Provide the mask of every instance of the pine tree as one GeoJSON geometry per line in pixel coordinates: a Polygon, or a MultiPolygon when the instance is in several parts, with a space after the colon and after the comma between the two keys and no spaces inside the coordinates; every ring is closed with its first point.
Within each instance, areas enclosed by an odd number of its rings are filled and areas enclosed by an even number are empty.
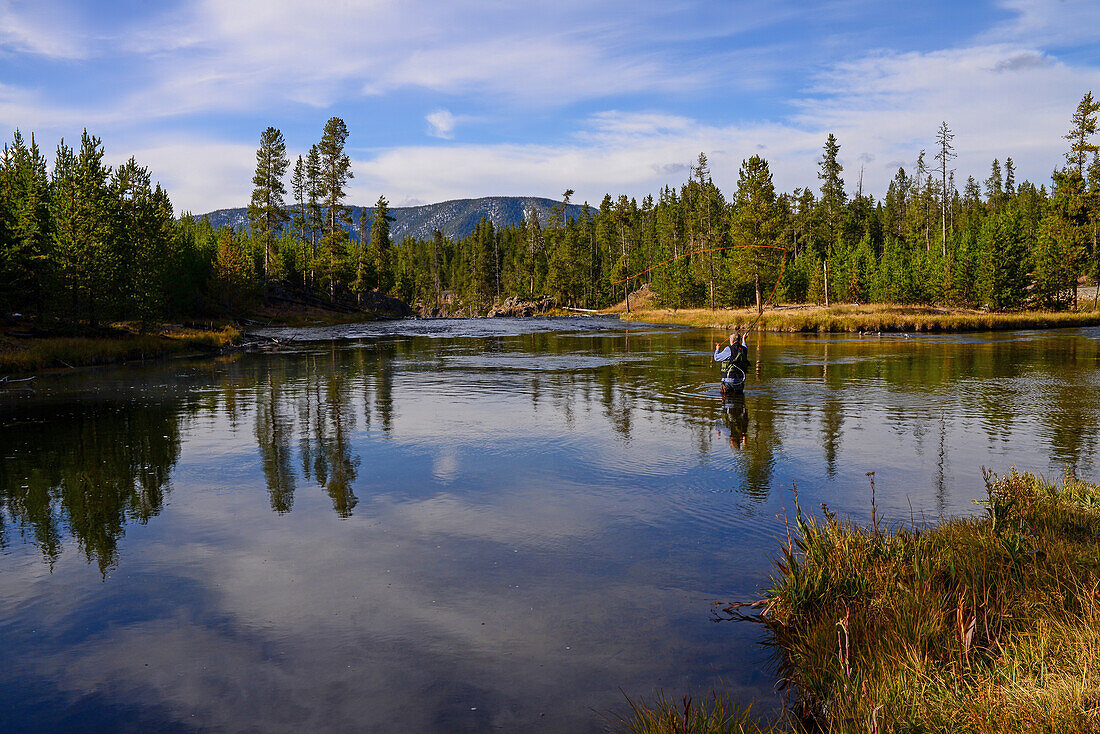
{"type": "Polygon", "coordinates": [[[33,134],[28,147],[18,130],[14,133],[11,149],[4,145],[4,162],[0,177],[0,309],[33,309],[41,313],[43,306],[43,292],[49,278],[50,219],[49,214],[49,184],[45,157],[40,153],[33,134]]]}
{"type": "Polygon", "coordinates": [[[174,221],[171,205],[159,184],[154,191],[149,170],[138,165],[133,158],[115,170],[110,186],[118,200],[115,239],[126,244],[122,272],[124,276],[124,301],[128,315],[138,316],[143,332],[151,321],[164,315],[167,307],[174,221]]]}
{"type": "Polygon", "coordinates": [[[740,274],[753,283],[756,309],[763,310],[763,287],[776,279],[781,259],[774,251],[748,246],[775,245],[779,234],[780,224],[776,195],[769,167],[766,161],[759,156],[755,155],[743,162],[740,168],[737,192],[734,199],[730,230],[730,244],[746,248],[737,251],[732,261],[740,274]]]}
{"type": "Polygon", "coordinates": [[[941,184],[941,240],[942,254],[945,259],[947,252],[946,248],[947,238],[947,212],[949,199],[947,186],[948,180],[948,165],[950,160],[956,156],[953,145],[951,143],[954,137],[945,120],[937,132],[937,142],[939,146],[939,151],[935,157],[940,162],[941,184]]]}
{"type": "Polygon", "coordinates": [[[1071,142],[1070,150],[1066,154],[1067,165],[1077,168],[1078,174],[1084,177],[1085,166],[1089,152],[1095,152],[1099,147],[1091,143],[1091,137],[1097,132],[1097,114],[1100,110],[1100,102],[1094,99],[1091,90],[1085,94],[1072,117],[1072,129],[1063,137],[1071,142]]]}
{"type": "Polygon", "coordinates": [[[333,116],[325,125],[323,136],[317,147],[319,162],[319,193],[321,202],[325,208],[325,231],[321,244],[324,271],[332,301],[336,300],[336,294],[341,285],[346,282],[347,270],[347,251],[349,240],[345,226],[350,226],[351,222],[343,202],[346,195],[346,184],[354,176],[350,169],[350,159],[345,150],[348,131],[344,120],[333,116]]]}
{"type": "Polygon", "coordinates": [[[844,181],[840,175],[843,171],[843,167],[838,159],[840,147],[834,134],[830,133],[827,138],[819,165],[818,177],[821,182],[821,196],[820,205],[824,214],[827,233],[827,241],[831,243],[835,242],[840,232],[842,210],[846,201],[846,193],[844,189],[844,181]]]}
{"type": "Polygon", "coordinates": [[[1085,262],[1089,239],[1089,215],[1083,177],[1072,167],[1054,174],[1054,191],[1049,210],[1041,224],[1035,263],[1035,293],[1039,306],[1050,308],[1076,307],[1077,279],[1085,262]]]}
{"type": "Polygon", "coordinates": [[[381,194],[374,208],[370,233],[370,246],[369,251],[376,275],[378,290],[384,293],[388,293],[394,283],[394,274],[391,259],[390,223],[395,220],[389,213],[388,201],[381,194]]]}
{"type": "Polygon", "coordinates": [[[305,217],[310,239],[310,250],[308,259],[311,285],[315,282],[315,269],[318,256],[318,238],[324,223],[323,210],[320,203],[323,195],[321,172],[321,161],[318,146],[314,143],[307,156],[305,170],[307,199],[305,217]]]}
{"type": "Polygon", "coordinates": [[[496,273],[495,252],[495,232],[491,221],[483,217],[477,226],[473,235],[474,256],[473,265],[473,294],[479,306],[484,307],[491,303],[495,292],[496,273]]]}
{"type": "Polygon", "coordinates": [[[998,159],[994,159],[991,165],[991,172],[989,177],[985,183],[985,190],[987,201],[991,204],[997,203],[1003,194],[1003,188],[1002,171],[1000,163],[998,159]]]}
{"type": "Polygon", "coordinates": [[[283,177],[289,164],[283,135],[277,128],[270,126],[261,135],[260,144],[256,154],[256,169],[252,180],[254,187],[248,213],[253,237],[259,240],[263,248],[262,273],[265,282],[272,274],[271,256],[277,237],[277,233],[289,218],[284,199],[286,192],[283,177]]]}
{"type": "Polygon", "coordinates": [[[296,205],[296,209],[293,219],[293,225],[299,245],[298,261],[300,266],[303,285],[307,282],[309,255],[307,240],[306,200],[308,188],[308,182],[305,163],[303,157],[299,155],[294,167],[291,180],[291,191],[296,205]]]}
{"type": "Polygon", "coordinates": [[[361,306],[363,294],[377,286],[378,280],[378,274],[370,250],[370,240],[371,226],[367,210],[364,206],[360,210],[357,230],[358,242],[356,253],[356,275],[351,287],[352,292],[356,294],[357,300],[361,306]]]}
{"type": "Polygon", "coordinates": [[[110,170],[102,163],[103,155],[101,141],[86,131],[82,133],[80,150],[76,155],[61,142],[56,158],[51,200],[51,217],[54,222],[53,233],[60,283],[70,294],[74,316],[83,315],[94,327],[103,313],[117,304],[121,263],[114,235],[116,208],[107,184],[110,170]]]}
{"type": "Polygon", "coordinates": [[[1009,205],[998,209],[987,218],[982,228],[978,243],[982,253],[985,270],[985,295],[992,307],[996,309],[1014,308],[1023,304],[1027,296],[1029,258],[1020,233],[1020,219],[1017,207],[1009,205]]]}
{"type": "Polygon", "coordinates": [[[346,193],[347,182],[355,176],[350,169],[350,159],[345,150],[348,133],[347,126],[340,117],[331,117],[326,124],[322,138],[317,147],[319,159],[319,195],[326,212],[325,234],[333,234],[340,226],[351,223],[343,203],[346,193]]]}

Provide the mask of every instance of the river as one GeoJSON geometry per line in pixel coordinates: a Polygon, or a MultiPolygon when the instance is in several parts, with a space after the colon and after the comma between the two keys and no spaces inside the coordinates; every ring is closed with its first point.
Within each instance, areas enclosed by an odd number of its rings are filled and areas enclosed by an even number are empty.
{"type": "Polygon", "coordinates": [[[268,332],[295,340],[273,351],[42,375],[33,391],[0,391],[0,727],[6,731],[602,731],[626,699],[724,689],[766,711],[781,705],[758,625],[711,621],[711,602],[754,599],[766,585],[797,492],[803,510],[820,515],[822,506],[864,522],[871,518],[871,476],[879,518],[904,524],[981,511],[982,468],[1034,470],[1055,478],[1070,470],[1095,479],[1100,396],[1100,329],[961,335],[753,335],[749,347],[753,368],[744,398],[722,405],[710,356],[718,331],[639,326],[601,318],[522,320],[422,320],[268,332]]]}

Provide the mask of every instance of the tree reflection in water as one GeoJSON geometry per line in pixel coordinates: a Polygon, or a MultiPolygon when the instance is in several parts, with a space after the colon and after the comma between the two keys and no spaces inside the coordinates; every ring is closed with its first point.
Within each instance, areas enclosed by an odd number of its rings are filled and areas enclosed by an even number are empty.
{"type": "MultiPolygon", "coordinates": [[[[315,343],[288,353],[252,355],[191,365],[192,382],[180,382],[178,364],[157,366],[144,374],[176,388],[159,393],[117,371],[118,395],[99,394],[91,373],[81,395],[0,403],[0,546],[21,538],[35,544],[52,566],[70,536],[103,575],[116,563],[126,523],[144,523],[161,512],[188,427],[200,422],[233,436],[252,428],[257,464],[272,512],[292,513],[297,493],[312,485],[324,492],[339,518],[353,516],[367,481],[386,481],[383,467],[364,472],[361,465],[382,439],[398,437],[398,417],[419,399],[451,394],[459,384],[479,386],[489,404],[516,410],[504,419],[481,407],[481,395],[459,393],[467,408],[440,402],[440,417],[450,422],[447,436],[427,435],[432,451],[461,439],[478,450],[487,447],[477,431],[515,428],[519,435],[526,421],[577,439],[568,448],[582,464],[590,451],[628,456],[648,445],[661,455],[643,479],[662,482],[664,470],[687,451],[699,457],[734,458],[734,489],[756,504],[769,498],[786,444],[799,444],[799,469],[820,482],[835,483],[878,466],[875,446],[901,447],[917,456],[899,459],[919,468],[928,457],[927,483],[940,513],[950,505],[952,474],[989,461],[972,442],[1003,453],[1017,451],[1021,441],[1065,467],[1091,462],[1097,448],[1096,340],[1074,334],[905,340],[763,336],[754,342],[755,374],[747,393],[716,410],[716,382],[709,359],[707,334],[653,330],[629,336],[611,330],[582,337],[538,332],[494,339],[381,336],[359,343],[315,343]],[[465,410],[478,414],[479,423],[466,421],[465,410]],[[610,436],[614,450],[600,443],[610,436]]],[[[615,466],[617,481],[634,482],[629,461],[615,466]]]]}
{"type": "Polygon", "coordinates": [[[118,544],[127,522],[145,523],[160,513],[169,487],[169,476],[180,455],[180,435],[176,404],[160,401],[145,405],[123,402],[98,402],[66,405],[61,411],[56,405],[25,408],[0,425],[0,445],[5,453],[0,466],[0,508],[20,533],[29,533],[51,566],[61,554],[65,534],[74,537],[89,563],[95,563],[103,575],[118,562],[118,544]]]}

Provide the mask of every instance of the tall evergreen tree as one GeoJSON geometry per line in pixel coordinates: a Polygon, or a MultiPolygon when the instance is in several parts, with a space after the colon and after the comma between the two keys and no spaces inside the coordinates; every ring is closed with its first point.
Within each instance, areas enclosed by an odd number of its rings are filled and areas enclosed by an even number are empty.
{"type": "Polygon", "coordinates": [[[286,154],[285,142],[281,131],[269,125],[261,135],[260,144],[256,154],[256,169],[252,180],[254,186],[248,213],[253,236],[263,247],[262,274],[265,280],[271,276],[272,270],[271,255],[274,249],[277,233],[289,218],[284,200],[286,190],[283,179],[289,163],[286,154]]]}
{"type": "Polygon", "coordinates": [[[119,293],[118,280],[121,263],[114,235],[115,205],[108,187],[109,170],[103,163],[103,151],[100,140],[84,130],[79,151],[76,155],[61,142],[56,156],[51,202],[54,242],[61,286],[70,294],[73,316],[83,316],[94,327],[102,315],[116,304],[119,293]]]}
{"type": "Polygon", "coordinates": [[[830,133],[827,138],[822,157],[819,162],[819,168],[818,177],[821,182],[820,190],[822,195],[820,202],[824,214],[829,243],[834,243],[840,231],[842,209],[846,201],[846,193],[844,187],[844,181],[841,177],[843,167],[838,158],[840,147],[834,134],[830,133]]]}
{"type": "Polygon", "coordinates": [[[318,241],[324,222],[323,211],[321,204],[323,193],[321,173],[321,161],[318,146],[314,143],[307,156],[305,170],[307,199],[305,217],[310,239],[310,253],[308,258],[310,275],[310,283],[313,284],[315,279],[315,266],[318,254],[318,241]]]}
{"type": "Polygon", "coordinates": [[[1015,206],[1009,205],[998,209],[989,216],[982,227],[978,244],[981,250],[985,271],[985,296],[994,309],[1007,309],[1022,306],[1027,296],[1029,254],[1021,238],[1019,213],[1015,206]]]}
{"type": "Polygon", "coordinates": [[[1094,99],[1091,90],[1084,95],[1073,115],[1071,122],[1072,126],[1070,131],[1063,137],[1071,142],[1070,149],[1066,154],[1067,166],[1076,167],[1078,174],[1084,177],[1085,168],[1089,153],[1097,151],[1098,147],[1091,143],[1091,137],[1097,132],[1097,114],[1100,110],[1100,102],[1094,99]]]}
{"type": "Polygon", "coordinates": [[[763,283],[774,281],[781,259],[772,251],[750,246],[775,245],[780,229],[779,211],[772,176],[767,162],[757,154],[743,162],[740,169],[737,192],[734,201],[730,230],[730,244],[746,248],[738,251],[732,261],[739,275],[753,283],[756,309],[761,312],[763,306],[763,283]]]}
{"type": "Polygon", "coordinates": [[[937,142],[939,150],[935,158],[940,161],[941,185],[941,237],[942,255],[946,259],[947,251],[947,215],[949,198],[947,185],[948,181],[948,167],[950,160],[956,156],[952,142],[954,135],[944,120],[937,133],[937,142]]]}
{"type": "Polygon", "coordinates": [[[347,181],[354,177],[350,167],[350,157],[344,152],[349,129],[340,117],[331,117],[326,124],[321,141],[317,145],[319,160],[319,191],[321,203],[325,208],[325,230],[321,245],[325,277],[328,283],[331,300],[335,301],[338,290],[346,281],[348,237],[345,225],[350,226],[351,222],[344,203],[347,181]]]}
{"type": "Polygon", "coordinates": [[[308,241],[307,237],[306,202],[308,187],[308,181],[305,162],[300,154],[296,160],[291,179],[291,192],[296,204],[296,209],[293,219],[293,224],[299,245],[298,260],[300,266],[303,285],[306,284],[309,258],[308,241]]]}
{"type": "Polygon", "coordinates": [[[33,309],[41,313],[43,292],[49,280],[50,219],[49,214],[49,184],[45,157],[40,153],[33,133],[28,147],[17,129],[10,149],[5,144],[3,155],[4,161],[0,171],[0,309],[33,309]]]}
{"type": "Polygon", "coordinates": [[[349,130],[344,121],[338,117],[331,117],[325,125],[322,138],[317,147],[319,159],[319,195],[326,212],[326,234],[332,234],[343,225],[350,223],[344,202],[347,182],[355,176],[350,169],[350,157],[344,152],[349,130]]]}
{"type": "Polygon", "coordinates": [[[370,243],[369,252],[376,274],[378,290],[385,294],[394,286],[394,270],[391,258],[391,248],[390,223],[395,220],[389,213],[389,203],[384,196],[380,195],[374,208],[370,233],[370,243]]]}

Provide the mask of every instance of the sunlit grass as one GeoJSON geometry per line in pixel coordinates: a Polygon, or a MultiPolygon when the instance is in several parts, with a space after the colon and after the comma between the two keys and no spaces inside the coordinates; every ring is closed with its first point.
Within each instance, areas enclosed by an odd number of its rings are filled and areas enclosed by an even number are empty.
{"type": "Polygon", "coordinates": [[[887,304],[868,304],[864,305],[839,305],[826,308],[817,306],[768,308],[758,320],[754,309],[656,309],[634,310],[629,314],[619,313],[621,319],[658,324],[673,324],[727,329],[744,328],[754,324],[758,330],[784,332],[904,332],[972,331],[1100,325],[1100,311],[1091,310],[1054,312],[1042,311],[1000,312],[887,304]]]}
{"type": "Polygon", "coordinates": [[[988,477],[988,511],[984,517],[946,521],[931,529],[860,527],[830,517],[821,523],[798,514],[761,618],[770,630],[783,680],[791,687],[804,714],[829,730],[839,732],[871,731],[1072,732],[1100,730],[1100,487],[1070,478],[1060,488],[1034,475],[1012,473],[1005,477],[988,477]]]}
{"type": "Polygon", "coordinates": [[[3,339],[0,343],[0,375],[24,373],[52,368],[64,368],[108,364],[125,361],[156,358],[168,355],[223,347],[238,341],[241,332],[231,326],[210,329],[179,326],[162,327],[151,333],[135,333],[129,324],[116,324],[110,334],[99,336],[43,336],[3,339]]]}
{"type": "MultiPolygon", "coordinates": [[[[948,520],[931,527],[886,527],[875,520],[868,528],[839,520],[826,509],[823,521],[804,516],[798,506],[770,588],[752,605],[767,628],[781,683],[791,696],[787,719],[769,731],[878,732],[1068,733],[1100,731],[1100,486],[1068,477],[1060,486],[1033,475],[1013,472],[1006,476],[987,475],[987,512],[981,517],[948,520]]],[[[660,696],[650,704],[630,702],[630,712],[613,731],[637,733],[761,731],[744,709],[718,697],[693,707],[687,698],[682,707],[660,696]]],[[[741,604],[726,609],[734,617],[743,618],[741,604]]]]}
{"type": "Polygon", "coordinates": [[[663,693],[659,693],[652,701],[637,701],[627,698],[629,712],[612,722],[612,730],[618,734],[768,734],[783,731],[777,727],[760,721],[751,714],[751,707],[736,704],[727,693],[713,694],[700,700],[686,694],[679,702],[669,701],[663,693]]]}

